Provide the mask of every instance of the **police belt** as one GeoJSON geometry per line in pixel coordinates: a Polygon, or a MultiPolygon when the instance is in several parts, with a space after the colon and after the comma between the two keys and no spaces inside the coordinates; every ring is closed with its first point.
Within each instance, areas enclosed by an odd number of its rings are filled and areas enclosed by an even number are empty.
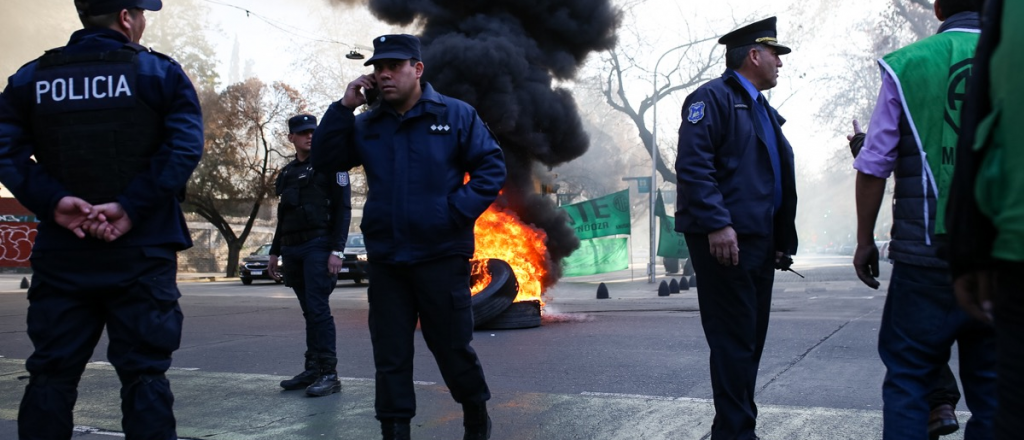
{"type": "Polygon", "coordinates": [[[280,242],[282,246],[293,246],[302,244],[315,238],[328,236],[331,232],[326,229],[316,229],[312,230],[305,230],[287,234],[281,237],[280,242]]]}

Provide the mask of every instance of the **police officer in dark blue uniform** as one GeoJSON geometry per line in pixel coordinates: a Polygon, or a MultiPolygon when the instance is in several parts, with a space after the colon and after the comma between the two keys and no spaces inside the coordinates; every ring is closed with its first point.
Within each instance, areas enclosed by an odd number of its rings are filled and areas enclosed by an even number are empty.
{"type": "Polygon", "coordinates": [[[726,72],[690,94],[684,102],[676,165],[678,184],[676,231],[685,233],[695,272],[701,276],[698,297],[702,323],[710,349],[710,368],[716,413],[712,429],[712,440],[754,440],[757,409],[754,400],[756,378],[767,332],[775,268],[787,269],[798,244],[795,226],[796,198],[793,152],[780,127],[785,121],[760,93],[776,86],[782,56],[791,50],[777,42],[775,16],[729,32],[718,41],[726,46],[726,72]]]}
{"type": "Polygon", "coordinates": [[[336,330],[329,302],[344,261],[344,249],[351,220],[351,188],[347,172],[322,172],[314,170],[309,159],[313,134],[318,122],[313,115],[298,115],[289,119],[289,140],[295,147],[297,157],[283,168],[276,181],[276,193],[279,197],[277,226],[270,252],[269,271],[274,278],[280,279],[278,256],[283,258],[283,274],[286,284],[293,289],[299,301],[306,327],[305,371],[279,384],[286,390],[305,389],[308,396],[325,396],[341,391],[341,385],[337,375],[336,330]]]}
{"type": "Polygon", "coordinates": [[[48,51],[13,74],[0,98],[0,179],[22,204],[34,212],[40,220],[31,258],[33,276],[28,295],[27,331],[35,350],[25,364],[30,375],[18,415],[20,440],[71,438],[78,382],[105,328],[110,341],[106,355],[121,380],[122,426],[127,439],[176,439],[172,392],[165,373],[180,342],[183,316],[178,301],[176,252],[193,245],[179,205],[187,181],[202,156],[203,130],[199,101],[191,83],[176,61],[138,45],[146,25],[144,10],[157,11],[162,7],[160,0],[91,0],[74,2],[85,29],[75,32],[66,46],[48,51]]]}
{"type": "Polygon", "coordinates": [[[473,331],[469,274],[475,244],[473,230],[476,219],[496,199],[506,175],[502,151],[472,106],[436,92],[430,84],[421,81],[423,70],[419,39],[410,35],[385,35],[374,40],[374,54],[365,64],[374,66],[374,74],[364,75],[349,84],[342,99],[330,106],[313,138],[313,162],[315,169],[331,172],[362,165],[367,173],[369,192],[362,225],[373,281],[369,288],[369,320],[376,370],[376,412],[385,439],[408,439],[416,405],[413,384],[413,340],[418,320],[425,340],[455,401],[463,404],[465,439],[489,439],[491,424],[485,405],[490,396],[479,359],[470,345],[473,331]],[[371,109],[356,116],[353,109],[368,103],[363,91],[378,90],[380,98],[371,109]]]}

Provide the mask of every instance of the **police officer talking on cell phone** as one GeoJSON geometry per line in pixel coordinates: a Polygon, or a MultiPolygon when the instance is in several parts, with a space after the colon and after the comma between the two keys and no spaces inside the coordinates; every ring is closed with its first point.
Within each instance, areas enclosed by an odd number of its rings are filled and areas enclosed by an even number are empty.
{"type": "Polygon", "coordinates": [[[419,39],[411,35],[384,35],[374,40],[374,55],[365,63],[375,70],[350,82],[342,99],[330,106],[313,138],[313,163],[316,171],[333,172],[363,165],[367,175],[369,191],[362,224],[373,282],[369,287],[369,324],[376,368],[376,413],[385,439],[408,439],[416,407],[413,383],[413,341],[418,319],[425,340],[455,401],[463,404],[465,439],[489,439],[491,423],[484,403],[491,398],[479,359],[470,345],[473,329],[470,288],[470,260],[474,251],[474,225],[477,217],[494,201],[504,183],[506,173],[502,150],[475,110],[466,103],[441,94],[421,79],[425,67],[421,60],[419,39]],[[379,90],[379,103],[356,117],[354,110],[367,102],[364,90],[379,90]]]}
{"type": "Polygon", "coordinates": [[[328,299],[335,288],[338,273],[344,262],[344,249],[351,220],[351,191],[348,172],[323,172],[314,170],[310,161],[311,140],[318,121],[313,115],[303,114],[290,118],[288,139],[295,146],[296,158],[283,168],[276,181],[276,194],[280,197],[276,229],[270,252],[269,273],[276,279],[284,276],[285,283],[293,289],[299,302],[305,322],[306,334],[304,371],[292,378],[281,382],[280,386],[286,390],[305,389],[307,395],[315,397],[328,395],[341,391],[341,385],[337,375],[336,330],[328,299]],[[279,269],[278,256],[283,258],[283,269],[279,269]]]}
{"type": "Polygon", "coordinates": [[[204,140],[201,110],[194,87],[175,60],[138,45],[146,26],[145,11],[161,10],[160,0],[94,0],[73,2],[84,28],[73,33],[66,47],[51,49],[13,74],[0,98],[0,181],[40,219],[31,257],[33,276],[28,295],[27,332],[35,350],[25,364],[30,376],[19,408],[18,428],[20,440],[68,439],[72,434],[77,385],[105,328],[109,339],[107,357],[121,381],[122,428],[127,439],[176,439],[172,392],[165,374],[180,343],[183,316],[178,301],[176,252],[193,245],[179,203],[188,179],[201,158],[204,140]]]}

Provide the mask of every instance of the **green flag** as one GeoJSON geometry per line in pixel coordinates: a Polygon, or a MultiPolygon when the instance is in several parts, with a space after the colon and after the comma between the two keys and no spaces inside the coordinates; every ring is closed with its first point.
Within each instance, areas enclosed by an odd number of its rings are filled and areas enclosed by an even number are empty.
{"type": "Polygon", "coordinates": [[[577,276],[590,275],[628,269],[628,238],[611,238],[582,240],[580,247],[574,253],[562,260],[564,276],[577,276]]]}
{"type": "Polygon", "coordinates": [[[675,231],[675,221],[674,217],[664,215],[660,217],[660,234],[657,252],[657,256],[672,258],[689,258],[689,252],[683,234],[675,231]]]}
{"type": "Polygon", "coordinates": [[[660,188],[657,192],[655,207],[655,216],[662,217],[667,215],[665,208],[663,197],[660,188]]]}
{"type": "Polygon", "coordinates": [[[575,229],[577,237],[582,240],[600,237],[623,234],[630,234],[630,214],[629,189],[602,197],[571,205],[562,206],[569,216],[569,225],[575,229]]]}

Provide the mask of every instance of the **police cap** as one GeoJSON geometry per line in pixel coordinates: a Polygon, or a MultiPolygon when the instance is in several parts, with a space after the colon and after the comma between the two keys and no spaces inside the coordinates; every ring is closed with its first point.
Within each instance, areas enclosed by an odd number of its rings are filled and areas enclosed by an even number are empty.
{"type": "Polygon", "coordinates": [[[406,34],[398,34],[381,36],[373,40],[374,52],[373,56],[364,63],[364,66],[368,66],[381,59],[391,59],[406,60],[410,59],[421,60],[420,41],[418,37],[406,34]]]}
{"type": "Polygon", "coordinates": [[[779,44],[777,39],[776,24],[777,18],[773,16],[763,20],[753,23],[732,31],[721,37],[717,43],[726,45],[727,50],[753,44],[761,44],[773,47],[776,49],[777,54],[782,55],[790,53],[791,49],[783,45],[779,44]]]}
{"type": "Polygon", "coordinates": [[[102,15],[119,12],[126,9],[143,9],[153,11],[159,11],[162,7],[162,0],[88,0],[83,2],[87,4],[86,9],[78,11],[83,15],[90,16],[102,15]]]}
{"type": "Polygon", "coordinates": [[[306,114],[302,114],[293,117],[288,120],[289,132],[291,134],[300,133],[309,130],[315,130],[317,126],[317,118],[314,116],[306,114]]]}

